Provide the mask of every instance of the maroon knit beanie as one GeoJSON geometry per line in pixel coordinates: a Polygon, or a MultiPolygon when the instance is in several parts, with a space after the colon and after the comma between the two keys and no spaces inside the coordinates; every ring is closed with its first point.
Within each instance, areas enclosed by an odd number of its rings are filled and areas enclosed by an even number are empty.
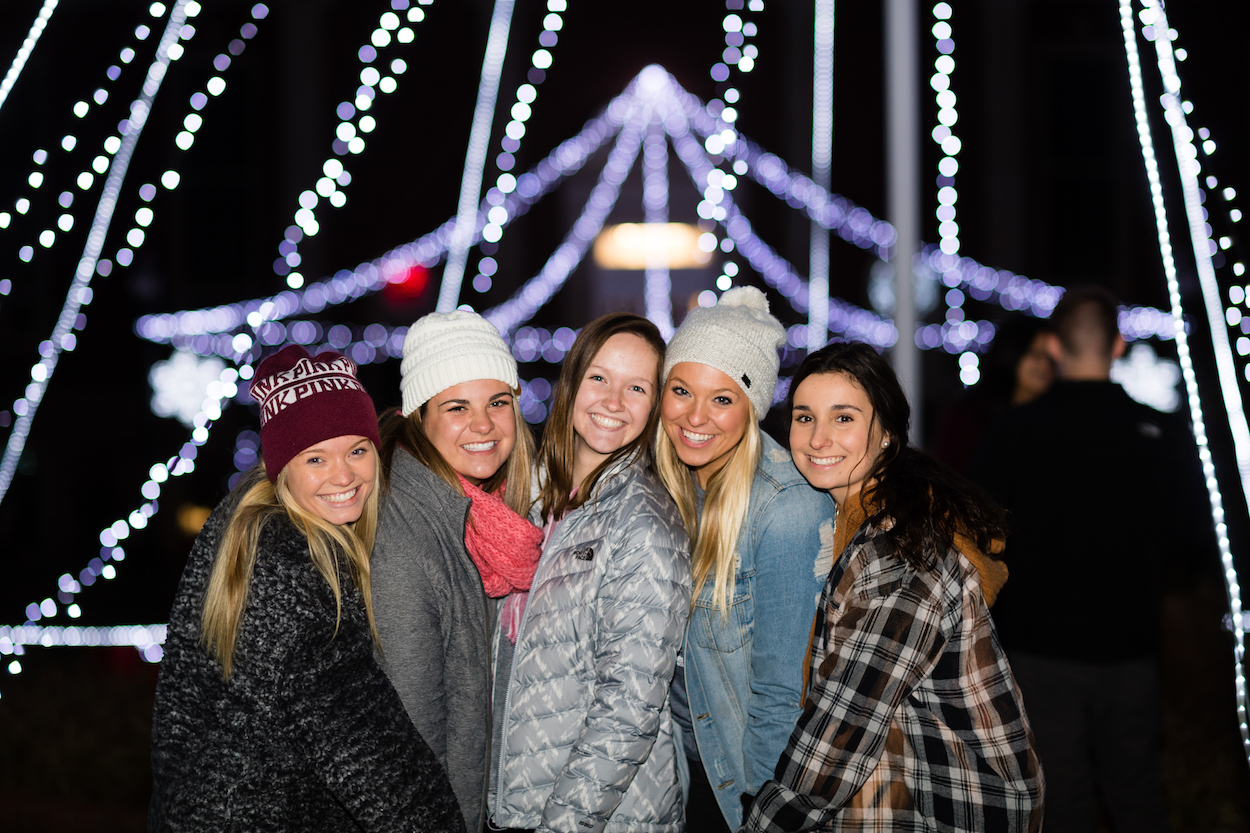
{"type": "Polygon", "coordinates": [[[333,351],[324,352],[313,359],[302,346],[292,345],[263,360],[250,387],[250,394],[260,405],[262,453],[268,477],[272,483],[291,458],[320,441],[342,436],[357,435],[370,439],[376,447],[380,445],[377,417],[372,400],[357,378],[357,367],[351,360],[333,351]]]}

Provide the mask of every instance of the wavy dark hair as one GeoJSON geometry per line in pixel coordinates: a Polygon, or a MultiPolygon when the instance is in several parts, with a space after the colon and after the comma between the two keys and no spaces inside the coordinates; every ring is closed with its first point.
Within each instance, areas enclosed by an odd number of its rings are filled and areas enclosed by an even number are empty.
{"type": "Polygon", "coordinates": [[[795,392],[808,377],[820,374],[845,374],[868,398],[873,410],[873,426],[882,438],[890,441],[866,476],[863,497],[865,507],[872,511],[869,523],[885,529],[900,558],[915,568],[928,568],[938,556],[954,545],[956,535],[966,535],[985,555],[992,555],[993,541],[1007,537],[1006,513],[984,490],[907,443],[911,408],[891,366],[871,347],[863,343],[832,343],[805,358],[792,380],[787,404],[792,415],[795,392]]]}

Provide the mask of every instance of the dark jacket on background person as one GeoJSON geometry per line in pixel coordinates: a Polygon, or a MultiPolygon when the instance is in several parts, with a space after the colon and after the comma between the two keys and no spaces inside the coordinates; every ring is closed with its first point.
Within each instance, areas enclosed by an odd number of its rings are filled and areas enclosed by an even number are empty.
{"type": "Polygon", "coordinates": [[[1209,552],[1214,553],[1210,518],[1191,433],[1176,415],[1164,414],[1132,400],[1119,385],[1103,381],[1059,381],[1038,400],[1005,413],[969,471],[1011,514],[1011,531],[1004,556],[1012,576],[993,612],[1004,647],[1040,657],[1106,662],[1146,658],[1157,653],[1161,581],[1192,576],[1209,552]]]}
{"type": "Polygon", "coordinates": [[[336,628],[336,606],[332,591],[309,557],[307,539],[283,516],[271,518],[261,532],[245,610],[239,626],[232,677],[223,680],[221,665],[199,645],[202,604],[221,539],[234,508],[234,495],[217,508],[197,538],[179,586],[171,616],[156,696],[152,734],[153,793],[148,818],[148,830],[317,831],[464,831],[463,822],[445,773],[406,715],[398,695],[377,664],[362,597],[344,563],[340,569],[342,612],[336,628]]]}
{"type": "Polygon", "coordinates": [[[465,547],[465,524],[471,503],[399,445],[394,452],[388,492],[382,501],[371,566],[373,603],[383,651],[382,665],[401,697],[411,719],[446,770],[470,831],[480,830],[483,819],[491,719],[491,635],[496,603],[486,597],[481,578],[465,547]]]}

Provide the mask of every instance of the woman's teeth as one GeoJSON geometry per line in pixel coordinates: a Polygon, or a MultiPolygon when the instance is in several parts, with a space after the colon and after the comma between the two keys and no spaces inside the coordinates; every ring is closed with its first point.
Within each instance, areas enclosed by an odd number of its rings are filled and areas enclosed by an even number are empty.
{"type": "Polygon", "coordinates": [[[489,441],[485,442],[471,443],[464,444],[460,447],[469,452],[479,452],[488,451],[492,449],[496,446],[498,441],[489,441]]]}
{"type": "Polygon", "coordinates": [[[590,414],[589,416],[592,422],[597,426],[606,430],[612,430],[620,427],[624,425],[624,421],[610,418],[596,414],[590,414]]]}
{"type": "Polygon", "coordinates": [[[319,495],[318,497],[326,502],[335,503],[343,503],[349,501],[355,497],[360,487],[356,487],[350,491],[331,495],[319,495]]]}
{"type": "Polygon", "coordinates": [[[713,438],[716,434],[700,434],[689,431],[685,429],[681,429],[684,437],[694,443],[703,443],[713,438]]]}
{"type": "Polygon", "coordinates": [[[820,466],[825,466],[832,465],[840,461],[845,458],[840,456],[821,458],[814,457],[809,455],[809,459],[812,464],[820,466]]]}

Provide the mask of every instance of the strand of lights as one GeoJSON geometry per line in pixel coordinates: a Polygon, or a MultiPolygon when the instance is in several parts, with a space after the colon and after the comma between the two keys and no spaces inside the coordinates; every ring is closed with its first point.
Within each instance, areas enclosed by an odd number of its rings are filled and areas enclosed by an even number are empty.
{"type": "MultiPolygon", "coordinates": [[[[807,312],[809,307],[808,287],[788,263],[754,233],[749,220],[739,212],[731,198],[724,196],[721,207],[727,214],[723,225],[727,238],[769,286],[775,289],[800,313],[807,312]]],[[[868,311],[836,298],[830,298],[828,326],[832,332],[869,343],[881,349],[892,345],[897,338],[893,324],[868,311]]],[[[674,147],[697,188],[716,170],[703,152],[703,148],[687,127],[672,133],[674,147]]],[[[711,239],[709,245],[701,242],[708,251],[716,248],[715,236],[709,233],[703,236],[711,239]]],[[[806,335],[802,335],[799,344],[806,345],[806,335]]]]}
{"type": "MultiPolygon", "coordinates": [[[[833,140],[834,0],[815,0],[813,67],[812,179],[826,192],[831,190],[832,144],[833,140]]],[[[829,273],[830,240],[828,230],[812,219],[810,231],[809,262],[809,279],[810,307],[807,346],[810,353],[824,346],[828,337],[829,273]]]]}
{"type": "MultiPolygon", "coordinates": [[[[276,321],[302,313],[318,313],[328,306],[334,306],[382,289],[389,282],[399,282],[414,267],[435,265],[446,251],[451,228],[454,222],[452,218],[433,231],[410,243],[397,247],[371,262],[361,264],[354,270],[340,270],[333,278],[273,296],[228,304],[210,308],[141,316],[134,328],[139,337],[154,343],[168,344],[179,337],[225,334],[247,324],[256,328],[264,321],[276,321]]],[[[563,142],[528,172],[517,178],[516,189],[506,197],[505,205],[512,219],[522,216],[563,179],[580,171],[590,157],[616,135],[623,117],[629,108],[627,95],[616,98],[604,114],[589,121],[578,134],[563,142]]]]}
{"type": "MultiPolygon", "coordinates": [[[[211,97],[218,97],[224,92],[226,85],[223,77],[235,58],[242,54],[246,46],[245,41],[254,38],[258,31],[256,25],[250,21],[240,27],[240,37],[230,41],[225,52],[218,54],[213,60],[213,67],[220,74],[210,77],[205,86],[205,91],[196,91],[189,99],[191,109],[182,120],[183,129],[174,136],[174,145],[184,153],[190,150],[195,140],[195,133],[203,126],[204,118],[200,113],[207,105],[211,97]]],[[[148,204],[154,200],[158,192],[154,183],[144,183],[138,192],[143,204],[134,214],[134,226],[128,230],[124,238],[125,245],[119,247],[115,255],[116,264],[127,268],[133,261],[134,251],[143,245],[147,237],[147,230],[155,218],[155,212],[148,204]]],[[[168,169],[161,175],[160,182],[166,190],[174,190],[182,179],[177,170],[168,169]]],[[[105,258],[96,265],[97,273],[104,277],[111,274],[113,263],[105,258]]],[[[266,17],[269,10],[262,4],[256,4],[250,11],[251,17],[258,21],[266,17]]],[[[181,37],[185,41],[195,33],[192,27],[184,25],[181,37]]]]}
{"type": "MultiPolygon", "coordinates": [[[[98,176],[108,170],[109,159],[120,146],[120,138],[111,135],[104,143],[105,154],[96,156],[87,170],[77,174],[76,185],[80,191],[89,191],[98,176]]],[[[78,101],[71,107],[74,118],[83,119],[91,112],[92,105],[101,107],[109,98],[108,84],[117,81],[121,73],[121,66],[114,64],[107,68],[105,86],[97,88],[88,99],[78,101]]],[[[47,176],[41,169],[51,156],[46,149],[40,148],[31,155],[35,165],[24,181],[35,192],[45,183],[47,176]]],[[[14,210],[18,216],[27,214],[32,206],[32,197],[23,195],[14,200],[14,210]]],[[[39,232],[37,242],[44,248],[51,248],[57,238],[56,230],[46,229],[39,232]]],[[[79,145],[78,137],[68,132],[60,141],[61,150],[70,155],[79,145]]],[[[69,209],[75,198],[74,192],[67,188],[56,197],[62,209],[69,209]]],[[[57,226],[63,233],[72,230],[75,218],[66,211],[58,219],[57,226]]],[[[23,262],[30,262],[37,251],[32,244],[18,247],[18,258],[23,262]]],[[[122,65],[129,64],[136,55],[134,47],[126,46],[120,50],[119,59],[122,65]]],[[[133,32],[136,41],[146,40],[151,31],[147,25],[139,25],[133,32]]],[[[7,211],[0,211],[0,229],[8,228],[15,217],[7,211]]],[[[188,17],[192,16],[200,10],[197,2],[188,4],[188,17]]],[[[155,16],[165,13],[162,5],[155,16]]],[[[156,9],[156,3],[149,11],[156,9]]]]}
{"type": "Polygon", "coordinates": [[[112,161],[84,250],[66,299],[42,360],[32,367],[31,380],[24,397],[16,402],[13,410],[17,414],[0,463],[0,502],[7,495],[36,412],[53,374],[61,352],[70,341],[81,307],[92,300],[90,286],[131,157],[170,62],[172,48],[177,45],[186,17],[186,7],[191,0],[177,0],[157,49],[155,59],[149,68],[140,97],[133,102],[124,138],[112,161]]]}
{"type": "MultiPolygon", "coordinates": [[[[1147,113],[1140,60],[1137,47],[1131,0],[1120,0],[1119,8],[1130,78],[1134,115],[1154,209],[1160,249],[1176,331],[1176,343],[1190,409],[1191,422],[1208,492],[1218,544],[1224,566],[1235,640],[1234,650],[1238,715],[1245,753],[1250,758],[1250,728],[1247,724],[1247,698],[1244,667],[1244,632],[1238,582],[1229,542],[1221,494],[1207,438],[1199,390],[1183,322],[1183,310],[1157,162],[1147,113]]],[[[1184,127],[1183,115],[1179,121],[1173,114],[1179,109],[1165,109],[1171,126],[1187,202],[1196,195],[1190,187],[1196,187],[1197,161],[1183,154],[1178,143],[1180,127],[1184,127]]],[[[1167,41],[1165,50],[1159,50],[1160,59],[1169,58],[1163,68],[1171,69],[1170,78],[1165,75],[1165,88],[1173,106],[1178,103],[1179,81],[1170,58],[1170,39],[1161,39],[1167,41]]],[[[1147,9],[1156,12],[1151,22],[1167,31],[1166,17],[1161,16],[1162,10],[1151,0],[1147,0],[1147,9]]],[[[1213,343],[1218,345],[1222,336],[1227,351],[1227,333],[1219,331],[1219,320],[1211,319],[1213,343]]],[[[1221,372],[1221,387],[1236,386],[1236,379],[1226,380],[1221,372]]],[[[1202,253],[1194,252],[1201,265],[1202,253]]]]}
{"type": "MultiPolygon", "coordinates": [[[[647,224],[666,224],[669,218],[668,148],[663,126],[653,119],[648,124],[643,151],[643,195],[644,219],[647,224]]],[[[645,276],[644,292],[646,317],[655,324],[666,342],[672,337],[674,330],[672,317],[671,280],[666,252],[656,252],[653,246],[648,255],[645,276]]]]}
{"type": "MultiPolygon", "coordinates": [[[[162,646],[166,639],[167,624],[153,624],[108,627],[72,626],[55,626],[47,627],[34,625],[12,626],[0,626],[0,656],[24,656],[26,646],[53,647],[73,647],[126,646],[136,648],[147,662],[158,663],[163,656],[162,646]]],[[[20,673],[20,661],[9,660],[10,673],[20,673]],[[17,670],[11,669],[15,662],[18,666],[17,670]]]]}
{"type": "MultiPolygon", "coordinates": [[[[953,9],[948,2],[938,2],[931,10],[936,21],[932,29],[938,56],[934,63],[935,71],[930,80],[938,108],[937,123],[931,134],[933,141],[941,148],[942,156],[938,164],[937,189],[938,251],[956,257],[960,249],[959,230],[956,204],[959,196],[954,179],[960,165],[956,157],[961,148],[961,141],[952,129],[958,119],[956,94],[951,88],[951,78],[956,64],[951,55],[955,48],[950,21],[953,9]]],[[[955,331],[969,346],[980,347],[985,343],[962,337],[984,333],[984,327],[965,327],[964,293],[945,280],[949,288],[942,296],[946,307],[943,344],[948,348],[954,343],[944,335],[955,331]]],[[[979,358],[976,349],[967,349],[959,355],[960,381],[967,387],[974,385],[980,380],[979,358]]],[[[917,343],[921,344],[932,338],[932,324],[924,337],[917,333],[917,343]]]]}
{"type": "MultiPolygon", "coordinates": [[[[591,243],[598,234],[620,195],[620,189],[640,151],[643,131],[638,115],[632,111],[617,138],[598,180],[589,197],[581,215],[537,275],[530,279],[508,300],[482,314],[505,336],[530,319],[562,286],[583,258],[591,243]]],[[[635,111],[638,106],[629,100],[635,111]]]]}
{"type": "MultiPolygon", "coordinates": [[[[405,26],[396,12],[405,10],[408,23],[416,25],[425,19],[425,11],[416,7],[408,8],[408,0],[392,0],[393,11],[383,12],[368,42],[357,49],[357,58],[363,66],[359,76],[361,83],[353,100],[341,102],[336,109],[338,120],[332,145],[333,154],[323,162],[321,173],[313,188],[300,193],[292,225],[285,230],[284,238],[278,246],[279,257],[273,262],[274,274],[284,278],[289,288],[298,289],[304,286],[304,276],[297,269],[303,261],[298,248],[303,238],[315,236],[321,230],[316,211],[323,198],[335,209],[346,206],[346,194],[342,189],[351,184],[352,176],[339,157],[362,154],[366,145],[362,134],[370,133],[377,128],[377,118],[367,112],[372,108],[378,90],[385,94],[394,93],[398,85],[396,77],[408,71],[404,59],[396,58],[389,63],[390,75],[384,75],[373,64],[378,57],[378,50],[389,46],[393,40],[406,45],[415,41],[415,33],[411,26],[405,26]]],[[[422,5],[429,5],[434,0],[417,0],[422,5]]]]}
{"type": "Polygon", "coordinates": [[[45,0],[29,31],[4,78],[0,83],[0,107],[2,107],[54,12],[60,0],[45,0]]]}
{"type": "Polygon", "coordinates": [[[163,485],[171,478],[185,475],[194,471],[199,448],[207,442],[212,423],[220,418],[223,406],[239,393],[238,380],[251,378],[252,368],[245,366],[239,369],[225,368],[216,380],[209,383],[200,410],[193,418],[191,437],[174,456],[150,466],[148,479],[138,489],[144,501],[126,516],[103,528],[99,534],[100,550],[78,574],[77,578],[67,572],[59,577],[57,593],[40,601],[32,601],[26,608],[27,624],[53,619],[62,612],[71,619],[78,619],[83,613],[76,597],[100,578],[112,581],[118,574],[117,565],[127,558],[123,543],[132,533],[146,528],[150,520],[159,510],[159,499],[163,485]]]}
{"type": "MultiPolygon", "coordinates": [[[[709,72],[718,85],[727,83],[733,69],[745,74],[753,71],[759,48],[746,40],[758,35],[758,27],[754,21],[744,21],[739,12],[744,9],[744,0],[726,0],[726,10],[732,12],[721,19],[725,48],[720,56],[721,60],[713,64],[709,72]]],[[[706,136],[706,148],[710,154],[722,156],[726,163],[731,162],[739,147],[741,137],[736,125],[739,116],[740,92],[736,87],[725,87],[721,98],[713,98],[705,108],[714,113],[709,120],[717,124],[716,132],[706,136]]],[[[697,206],[697,213],[701,220],[699,225],[704,234],[700,241],[716,240],[709,221],[724,222],[727,212],[720,204],[724,191],[731,190],[736,186],[736,178],[745,172],[744,163],[736,160],[729,171],[715,167],[706,179],[704,197],[697,206]]],[[[733,259],[725,258],[722,274],[716,279],[717,289],[728,291],[741,269],[733,259]]],[[[686,101],[675,92],[682,89],[666,74],[671,92],[684,106],[702,110],[704,105],[682,90],[686,101]]],[[[761,12],[764,6],[762,0],[750,0],[749,9],[753,12],[761,12]]],[[[732,251],[733,242],[728,238],[720,242],[726,255],[732,251]]],[[[705,301],[714,295],[709,290],[700,297],[705,301]]]]}
{"type": "MultiPolygon", "coordinates": [[[[496,157],[495,163],[499,171],[495,186],[488,190],[486,201],[489,205],[485,227],[481,231],[481,237],[488,244],[495,244],[501,239],[503,227],[511,220],[505,198],[517,187],[518,179],[511,173],[516,163],[516,155],[526,131],[526,123],[533,114],[533,105],[537,98],[538,90],[553,62],[551,50],[557,43],[563,27],[562,13],[567,10],[567,0],[547,0],[548,13],[543,20],[543,28],[538,37],[540,48],[532,53],[525,83],[518,86],[510,113],[511,119],[506,126],[501,141],[502,152],[496,157]]],[[[490,252],[480,260],[472,285],[477,292],[484,293],[491,289],[498,264],[490,252]]]]}
{"type": "MultiPolygon", "coordinates": [[[[484,169],[514,6],[514,0],[495,0],[463,172],[457,215],[444,268],[436,311],[448,312],[457,308],[470,244],[475,235],[484,169]]],[[[490,210],[497,213],[503,209],[497,207],[490,210]]]]}

